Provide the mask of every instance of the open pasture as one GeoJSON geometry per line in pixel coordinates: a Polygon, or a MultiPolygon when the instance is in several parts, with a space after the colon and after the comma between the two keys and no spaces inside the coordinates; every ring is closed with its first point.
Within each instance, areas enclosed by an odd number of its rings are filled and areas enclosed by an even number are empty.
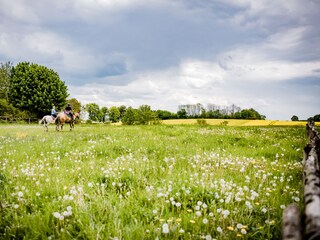
{"type": "Polygon", "coordinates": [[[302,197],[301,164],[302,150],[307,141],[304,127],[257,127],[210,126],[188,125],[125,126],[97,125],[76,125],[74,131],[55,132],[53,128],[45,133],[40,125],[0,125],[0,239],[7,239],[257,239],[280,239],[282,209],[293,201],[301,205],[302,197]]]}

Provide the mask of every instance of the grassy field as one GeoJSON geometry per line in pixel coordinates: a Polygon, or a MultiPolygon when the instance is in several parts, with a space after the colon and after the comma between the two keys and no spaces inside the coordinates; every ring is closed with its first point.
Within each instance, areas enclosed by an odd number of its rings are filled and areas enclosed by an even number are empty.
{"type": "Polygon", "coordinates": [[[280,239],[282,209],[293,201],[301,205],[302,150],[306,143],[305,127],[297,126],[246,126],[234,127],[230,120],[228,126],[196,125],[115,126],[109,125],[76,125],[74,131],[55,132],[52,124],[46,133],[40,125],[0,125],[0,239],[212,239],[280,239]]]}

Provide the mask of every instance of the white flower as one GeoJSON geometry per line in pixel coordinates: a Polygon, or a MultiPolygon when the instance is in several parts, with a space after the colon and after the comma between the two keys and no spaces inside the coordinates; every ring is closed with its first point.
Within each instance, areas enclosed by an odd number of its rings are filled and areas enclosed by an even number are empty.
{"type": "Polygon", "coordinates": [[[167,223],[164,223],[162,226],[162,232],[165,234],[169,233],[169,227],[167,223]]]}
{"type": "Polygon", "coordinates": [[[181,207],[181,203],[179,202],[178,201],[175,205],[177,206],[175,207],[181,207]]]}
{"type": "Polygon", "coordinates": [[[93,187],[93,183],[89,182],[88,185],[88,187],[91,187],[89,188],[93,187]]]}
{"type": "Polygon", "coordinates": [[[205,224],[209,223],[208,222],[208,219],[206,218],[205,218],[201,221],[205,224]]]}
{"type": "Polygon", "coordinates": [[[194,213],[198,216],[201,216],[202,215],[201,211],[197,211],[194,213]]]}
{"type": "Polygon", "coordinates": [[[247,231],[243,228],[242,227],[241,232],[243,235],[247,234],[247,231]]]}
{"type": "Polygon", "coordinates": [[[18,204],[14,204],[14,206],[12,206],[16,209],[20,207],[19,206],[18,204]]]}
{"type": "Polygon", "coordinates": [[[54,217],[59,219],[61,215],[60,214],[59,212],[55,212],[53,213],[54,217]]]}
{"type": "Polygon", "coordinates": [[[221,213],[225,216],[227,216],[231,213],[227,210],[225,210],[221,213]]]}
{"type": "Polygon", "coordinates": [[[217,227],[217,231],[221,233],[223,232],[221,231],[223,231],[221,227],[217,227]]]}
{"type": "Polygon", "coordinates": [[[298,201],[299,203],[300,199],[299,197],[295,197],[294,199],[297,203],[298,201]]]}
{"type": "Polygon", "coordinates": [[[209,234],[205,236],[205,240],[212,240],[211,234],[210,236],[209,234]]]}
{"type": "Polygon", "coordinates": [[[37,191],[36,196],[40,196],[40,193],[38,192],[37,191]]]}
{"type": "Polygon", "coordinates": [[[18,197],[23,197],[23,192],[19,191],[18,193],[18,197]]]}
{"type": "Polygon", "coordinates": [[[180,233],[184,233],[185,232],[184,229],[180,229],[179,232],[180,233]]]}
{"type": "Polygon", "coordinates": [[[202,204],[201,200],[200,202],[199,200],[197,203],[198,206],[201,206],[202,204]]]}
{"type": "Polygon", "coordinates": [[[262,208],[262,212],[265,213],[267,212],[267,209],[266,208],[262,208]]]}
{"type": "Polygon", "coordinates": [[[239,229],[240,229],[244,226],[243,225],[239,223],[235,226],[239,229]]]}

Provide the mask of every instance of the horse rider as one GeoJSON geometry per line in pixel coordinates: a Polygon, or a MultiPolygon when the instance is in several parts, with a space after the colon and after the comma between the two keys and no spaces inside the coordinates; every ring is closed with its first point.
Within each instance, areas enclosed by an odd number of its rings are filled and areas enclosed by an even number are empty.
{"type": "Polygon", "coordinates": [[[51,112],[52,117],[55,118],[56,118],[57,114],[55,108],[55,106],[53,106],[51,112]]]}
{"type": "Polygon", "coordinates": [[[71,118],[72,122],[74,121],[74,117],[71,111],[72,111],[72,109],[70,103],[68,103],[65,109],[65,114],[66,114],[71,118]]]}

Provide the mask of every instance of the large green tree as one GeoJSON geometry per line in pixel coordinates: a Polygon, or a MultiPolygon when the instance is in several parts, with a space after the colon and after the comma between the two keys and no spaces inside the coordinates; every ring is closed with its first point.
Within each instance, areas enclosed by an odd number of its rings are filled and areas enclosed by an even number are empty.
{"type": "Polygon", "coordinates": [[[93,121],[100,121],[101,117],[101,112],[98,104],[94,103],[89,103],[85,105],[85,109],[88,113],[89,115],[89,119],[93,121]]]}
{"type": "Polygon", "coordinates": [[[109,110],[109,118],[111,122],[118,122],[120,118],[120,112],[118,108],[114,106],[112,106],[109,110]]]}
{"type": "Polygon", "coordinates": [[[128,107],[122,119],[122,123],[125,125],[132,125],[136,123],[137,123],[139,116],[138,117],[138,112],[137,110],[132,108],[133,107],[128,107]]]}
{"type": "Polygon", "coordinates": [[[11,77],[9,89],[9,100],[11,104],[21,110],[27,110],[37,115],[37,117],[41,117],[44,115],[49,114],[53,104],[57,109],[61,109],[65,104],[68,96],[67,87],[63,81],[61,81],[59,75],[51,69],[37,64],[26,62],[22,62],[13,67],[11,73],[11,77]]]}

